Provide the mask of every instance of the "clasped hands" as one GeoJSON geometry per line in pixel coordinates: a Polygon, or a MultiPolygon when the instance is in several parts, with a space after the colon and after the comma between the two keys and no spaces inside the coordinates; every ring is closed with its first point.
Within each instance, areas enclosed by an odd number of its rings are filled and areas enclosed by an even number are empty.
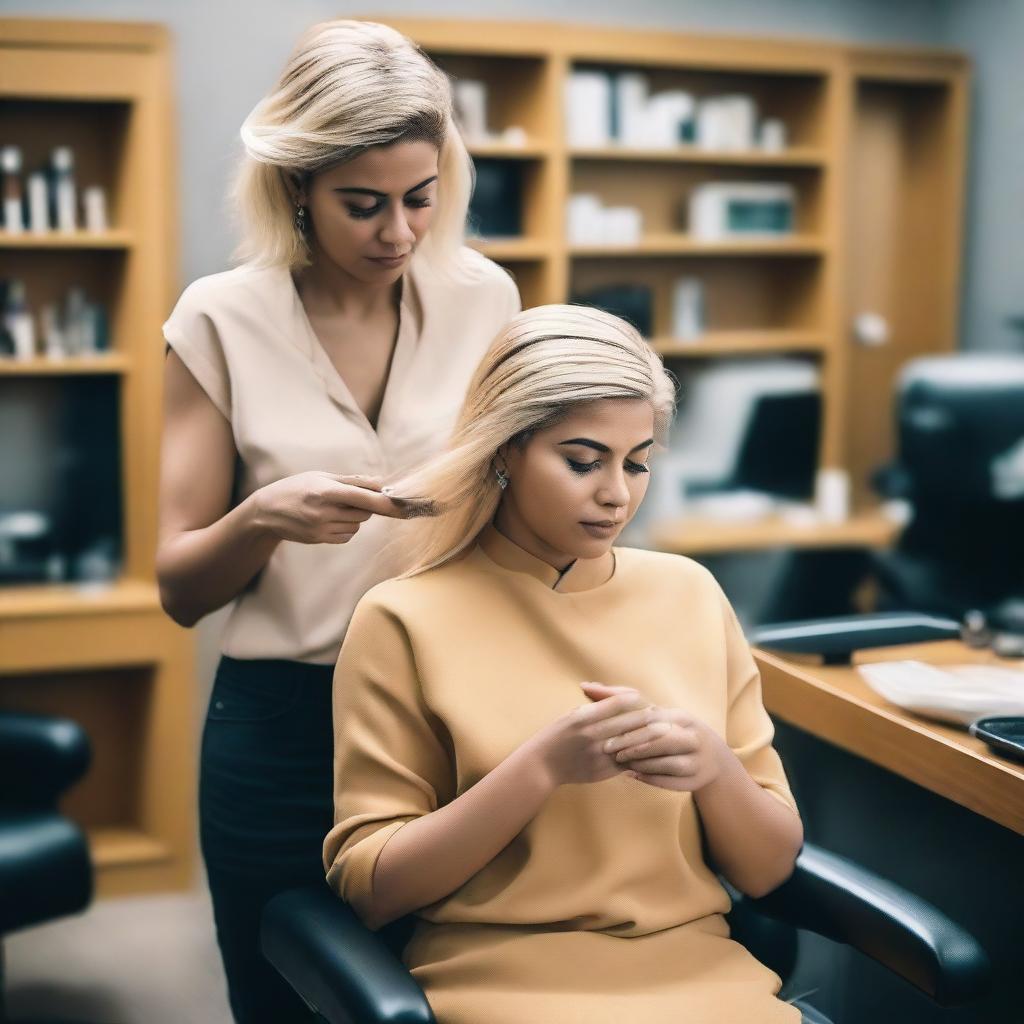
{"type": "MultiPolygon", "coordinates": [[[[705,723],[679,708],[665,708],[647,703],[641,706],[643,722],[623,732],[607,736],[603,741],[603,751],[628,775],[649,785],[674,791],[696,792],[716,780],[721,772],[729,749],[721,737],[705,723]]],[[[612,686],[594,682],[581,683],[583,692],[595,702],[620,694],[635,692],[632,688],[612,686]]],[[[600,736],[600,722],[594,726],[600,736]]],[[[611,719],[605,724],[612,726],[611,719]]]]}

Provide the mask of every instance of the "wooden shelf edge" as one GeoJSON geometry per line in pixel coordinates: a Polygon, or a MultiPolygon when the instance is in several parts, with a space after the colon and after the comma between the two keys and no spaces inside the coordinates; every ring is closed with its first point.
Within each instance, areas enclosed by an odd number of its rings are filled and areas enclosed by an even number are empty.
{"type": "Polygon", "coordinates": [[[819,548],[836,547],[858,547],[885,548],[893,543],[902,528],[879,511],[870,511],[855,515],[842,523],[826,523],[794,524],[777,517],[747,522],[725,522],[696,516],[653,524],[648,530],[648,541],[656,549],[689,556],[747,550],[759,550],[777,547],[819,548]]]}
{"type": "Polygon", "coordinates": [[[580,258],[693,255],[698,256],[723,256],[746,255],[761,256],[820,255],[825,253],[828,247],[824,239],[814,235],[790,235],[777,238],[773,237],[742,238],[708,241],[692,238],[683,233],[646,236],[635,244],[613,245],[604,244],[592,245],[571,244],[569,248],[570,256],[580,258]]]}
{"type": "Polygon", "coordinates": [[[84,356],[55,359],[40,357],[28,360],[20,360],[9,357],[0,357],[0,376],[61,376],[115,374],[127,373],[130,368],[130,361],[122,354],[100,354],[95,356],[84,356]]]}
{"type": "Polygon", "coordinates": [[[127,579],[121,579],[110,583],[94,584],[48,584],[8,586],[0,588],[0,621],[21,618],[44,618],[74,615],[160,610],[158,587],[154,581],[127,579]]]}
{"type": "Polygon", "coordinates": [[[656,337],[649,339],[652,348],[661,355],[667,357],[688,357],[701,358],[742,354],[756,354],[768,352],[822,352],[828,347],[825,335],[819,332],[781,329],[741,331],[710,331],[692,340],[682,340],[669,337],[656,337]]]}
{"type": "Polygon", "coordinates": [[[99,871],[133,865],[156,863],[167,861],[173,857],[173,852],[166,843],[139,830],[128,827],[99,827],[86,829],[87,836],[94,865],[99,871]]]}
{"type": "Polygon", "coordinates": [[[528,160],[535,159],[542,159],[550,155],[552,151],[552,147],[546,143],[534,140],[528,140],[524,145],[515,145],[496,140],[492,141],[484,140],[474,141],[466,140],[467,151],[473,158],[514,159],[528,160]]]}
{"type": "Polygon", "coordinates": [[[0,248],[14,249],[51,250],[129,249],[134,245],[133,233],[122,230],[112,230],[104,232],[88,232],[83,230],[70,233],[49,232],[45,233],[24,232],[16,234],[0,231],[0,248]]]}
{"type": "Polygon", "coordinates": [[[631,147],[623,145],[610,145],[606,147],[574,147],[569,150],[570,158],[577,161],[670,162],[721,165],[801,167],[824,167],[829,159],[825,150],[814,147],[794,147],[778,152],[758,150],[735,151],[719,150],[706,150],[691,146],[656,148],[631,147]]]}
{"type": "Polygon", "coordinates": [[[468,238],[466,244],[496,261],[540,261],[550,256],[551,247],[546,241],[524,238],[494,239],[468,238]]]}

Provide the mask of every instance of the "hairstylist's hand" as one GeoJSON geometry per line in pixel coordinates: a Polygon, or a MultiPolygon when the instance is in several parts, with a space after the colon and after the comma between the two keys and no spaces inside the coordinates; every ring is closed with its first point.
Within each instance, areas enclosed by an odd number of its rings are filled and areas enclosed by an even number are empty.
{"type": "Polygon", "coordinates": [[[257,524],[283,540],[307,544],[342,544],[348,542],[357,532],[361,524],[374,514],[398,518],[404,516],[390,498],[380,493],[380,481],[370,477],[355,475],[337,475],[320,471],[311,471],[289,476],[260,488],[252,496],[257,524]]]}
{"type": "Polygon", "coordinates": [[[639,728],[647,719],[649,703],[638,691],[618,686],[603,699],[580,706],[556,720],[536,734],[530,742],[534,742],[554,785],[600,782],[626,772],[629,766],[617,763],[612,755],[603,748],[609,738],[639,728]]]}
{"type": "Polygon", "coordinates": [[[605,744],[606,753],[638,780],[660,788],[678,791],[696,792],[717,779],[729,749],[722,738],[704,722],[680,709],[655,706],[650,707],[648,721],[636,728],[610,738],[605,744]]]}

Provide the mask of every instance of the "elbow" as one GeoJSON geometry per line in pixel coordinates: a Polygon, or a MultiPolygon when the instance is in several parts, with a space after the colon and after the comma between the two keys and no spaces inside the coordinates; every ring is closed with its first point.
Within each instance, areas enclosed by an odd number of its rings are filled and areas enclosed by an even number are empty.
{"type": "Polygon", "coordinates": [[[792,850],[764,867],[755,875],[733,881],[736,888],[752,899],[760,899],[772,893],[790,879],[795,871],[797,858],[802,846],[802,834],[801,843],[792,850]]]}
{"type": "Polygon", "coordinates": [[[176,624],[184,628],[193,628],[202,616],[195,608],[188,607],[171,589],[163,583],[159,584],[159,598],[162,609],[176,624]]]}

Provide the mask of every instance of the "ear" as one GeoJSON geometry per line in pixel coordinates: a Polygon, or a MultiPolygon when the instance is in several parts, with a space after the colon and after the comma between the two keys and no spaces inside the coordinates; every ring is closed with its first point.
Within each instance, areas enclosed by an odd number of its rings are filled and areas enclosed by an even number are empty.
{"type": "Polygon", "coordinates": [[[282,170],[282,178],[291,201],[295,205],[308,205],[308,191],[306,177],[302,172],[282,170]]]}

